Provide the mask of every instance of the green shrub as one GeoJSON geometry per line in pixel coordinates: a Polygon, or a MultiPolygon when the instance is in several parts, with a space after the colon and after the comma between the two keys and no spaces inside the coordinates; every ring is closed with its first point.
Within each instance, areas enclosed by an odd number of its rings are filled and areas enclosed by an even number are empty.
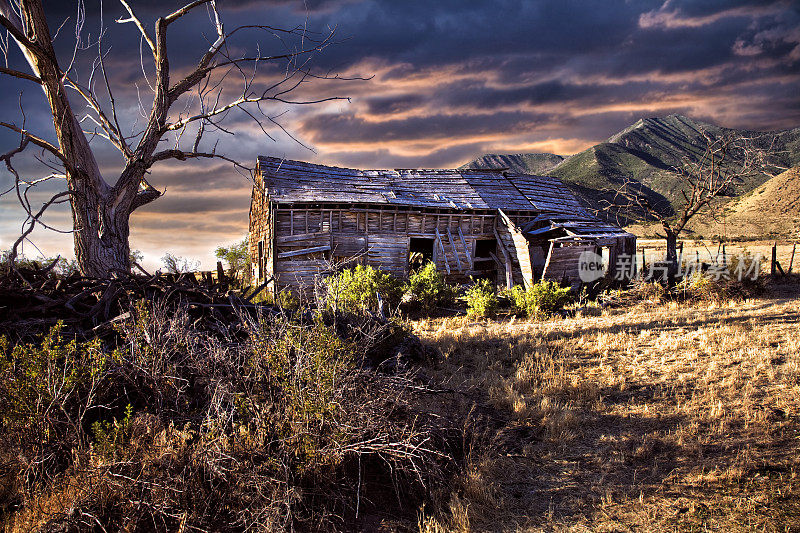
{"type": "Polygon", "coordinates": [[[121,420],[114,418],[110,421],[95,421],[92,426],[92,432],[94,437],[93,450],[98,454],[107,458],[113,459],[125,445],[129,438],[131,425],[131,419],[133,411],[133,406],[128,404],[121,420]]]}
{"type": "Polygon", "coordinates": [[[268,375],[272,388],[272,397],[240,397],[237,403],[237,417],[233,420],[240,434],[270,435],[271,439],[281,438],[288,454],[294,458],[295,467],[298,472],[312,471],[323,465],[339,464],[342,455],[333,451],[346,446],[352,436],[339,426],[345,416],[347,399],[342,395],[344,384],[352,379],[356,369],[356,345],[337,336],[334,329],[325,325],[319,314],[308,324],[299,328],[283,317],[268,325],[263,323],[252,339],[248,364],[255,375],[268,375]],[[280,409],[267,419],[262,415],[266,405],[280,405],[280,409]]]}
{"type": "Polygon", "coordinates": [[[564,288],[560,287],[559,284],[553,281],[540,281],[526,289],[521,286],[514,286],[508,295],[511,301],[514,311],[529,316],[538,316],[550,314],[561,309],[570,300],[568,287],[564,288]]]}
{"type": "Polygon", "coordinates": [[[246,237],[242,240],[234,243],[227,247],[220,246],[215,249],[215,258],[225,261],[228,266],[228,277],[244,285],[250,284],[251,280],[250,265],[248,253],[248,238],[246,237]]]}
{"type": "Polygon", "coordinates": [[[715,285],[720,285],[715,283],[711,277],[699,272],[693,272],[691,275],[685,276],[682,279],[675,287],[676,290],[692,297],[697,297],[701,299],[712,299],[718,291],[716,290],[715,285]]]}
{"type": "Polygon", "coordinates": [[[45,440],[69,430],[75,419],[84,417],[86,407],[78,404],[77,397],[95,390],[105,378],[109,363],[120,360],[120,352],[107,352],[98,338],[83,342],[65,339],[63,322],[59,322],[45,335],[40,344],[21,344],[11,347],[5,338],[0,338],[0,424],[8,428],[15,427],[20,430],[38,433],[45,440]]]}
{"type": "Polygon", "coordinates": [[[424,310],[430,311],[441,305],[447,305],[453,301],[455,294],[455,289],[446,283],[444,276],[437,270],[434,263],[429,262],[420,269],[412,273],[406,286],[404,300],[418,302],[424,310]]]}
{"type": "Polygon", "coordinates": [[[467,315],[470,317],[481,318],[490,316],[494,314],[498,306],[498,301],[496,291],[494,285],[487,279],[481,279],[468,289],[465,294],[467,303],[467,315]]]}
{"type": "Polygon", "coordinates": [[[346,269],[325,279],[326,299],[327,305],[334,310],[356,312],[366,309],[377,310],[379,306],[378,294],[385,304],[396,306],[399,302],[402,292],[402,282],[390,274],[370,266],[358,265],[351,269],[346,269]]]}
{"type": "Polygon", "coordinates": [[[297,297],[290,288],[285,288],[277,292],[273,303],[284,309],[295,310],[301,306],[301,302],[298,296],[297,297]]]}

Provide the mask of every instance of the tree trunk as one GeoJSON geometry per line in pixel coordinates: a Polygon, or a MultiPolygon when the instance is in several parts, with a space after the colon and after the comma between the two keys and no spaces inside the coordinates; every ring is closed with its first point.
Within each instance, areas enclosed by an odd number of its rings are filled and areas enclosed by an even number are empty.
{"type": "Polygon", "coordinates": [[[674,286],[675,282],[675,278],[678,272],[677,241],[677,233],[671,230],[666,230],[666,261],[668,264],[667,280],[670,287],[674,286]]]}
{"type": "Polygon", "coordinates": [[[129,251],[129,215],[126,211],[115,214],[113,207],[114,202],[109,201],[109,194],[102,195],[84,186],[82,195],[77,194],[72,196],[72,208],[74,229],[74,251],[81,273],[89,277],[106,278],[118,272],[129,272],[130,268],[129,251]]]}
{"type": "Polygon", "coordinates": [[[42,81],[42,86],[51,109],[54,127],[64,165],[71,204],[74,234],[74,251],[82,274],[94,277],[108,277],[115,271],[129,271],[129,218],[134,198],[126,198],[106,183],[101,174],[95,157],[69,102],[63,80],[63,74],[57,61],[41,0],[26,0],[21,3],[27,38],[36,45],[35,49],[18,41],[19,46],[34,72],[42,81]]]}

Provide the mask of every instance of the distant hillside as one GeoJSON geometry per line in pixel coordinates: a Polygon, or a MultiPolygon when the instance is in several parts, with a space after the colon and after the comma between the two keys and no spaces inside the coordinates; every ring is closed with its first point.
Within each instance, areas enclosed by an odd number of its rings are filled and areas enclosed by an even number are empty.
{"type": "Polygon", "coordinates": [[[538,175],[546,174],[565,159],[563,156],[547,153],[528,153],[526,154],[486,154],[464,165],[459,168],[509,168],[511,172],[538,175]]]}
{"type": "MultiPolygon", "coordinates": [[[[665,117],[643,119],[615,134],[605,141],[577,154],[568,157],[545,172],[561,179],[591,207],[603,206],[603,200],[613,201],[613,192],[623,183],[630,181],[637,183],[645,195],[667,215],[674,213],[682,201],[681,187],[682,183],[674,169],[686,158],[695,159],[701,155],[706,144],[702,131],[715,138],[728,133],[733,133],[755,139],[761,149],[768,149],[775,164],[786,168],[800,164],[800,128],[775,132],[760,132],[727,129],[679,115],[670,115],[665,117]]],[[[542,163],[549,154],[517,154],[505,156],[499,155],[484,156],[469,163],[464,167],[482,166],[509,167],[513,170],[535,174],[541,173],[542,163]]],[[[737,186],[732,192],[736,196],[749,192],[769,179],[769,175],[763,174],[751,178],[737,186]]]]}
{"type": "Polygon", "coordinates": [[[741,235],[754,236],[764,236],[773,235],[787,237],[791,236],[796,237],[800,232],[800,166],[796,166],[769,180],[752,191],[729,204],[715,222],[709,218],[699,219],[690,225],[690,229],[697,234],[707,237],[714,235],[721,235],[729,237],[736,237],[741,235]]]}

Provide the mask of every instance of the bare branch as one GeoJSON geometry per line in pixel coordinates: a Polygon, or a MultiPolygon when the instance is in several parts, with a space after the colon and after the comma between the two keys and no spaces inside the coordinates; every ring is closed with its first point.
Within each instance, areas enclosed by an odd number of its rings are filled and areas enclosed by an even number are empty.
{"type": "Polygon", "coordinates": [[[153,155],[150,161],[154,163],[171,159],[175,159],[180,161],[184,161],[188,159],[205,158],[211,159],[212,158],[226,161],[241,169],[251,172],[252,168],[248,167],[233,159],[227,156],[213,152],[184,151],[172,149],[158,152],[153,155]]]}
{"type": "Polygon", "coordinates": [[[3,122],[0,122],[0,126],[21,134],[30,140],[30,142],[46,150],[59,159],[63,164],[67,165],[68,161],[62,152],[56,147],[44,140],[31,134],[28,131],[18,127],[16,125],[3,122]]]}
{"type": "Polygon", "coordinates": [[[170,24],[175,21],[187,14],[192,10],[202,5],[209,3],[214,3],[213,0],[195,0],[172,13],[164,18],[166,24],[170,24]]]}
{"type": "Polygon", "coordinates": [[[141,32],[142,37],[147,43],[155,58],[156,50],[156,45],[148,34],[140,19],[136,16],[132,8],[126,0],[118,0],[129,13],[130,17],[126,19],[117,19],[116,22],[121,24],[126,23],[133,22],[141,32]]]}
{"type": "Polygon", "coordinates": [[[0,74],[4,74],[15,77],[35,82],[35,83],[40,84],[42,83],[42,80],[37,76],[12,69],[0,66],[0,74]]]}

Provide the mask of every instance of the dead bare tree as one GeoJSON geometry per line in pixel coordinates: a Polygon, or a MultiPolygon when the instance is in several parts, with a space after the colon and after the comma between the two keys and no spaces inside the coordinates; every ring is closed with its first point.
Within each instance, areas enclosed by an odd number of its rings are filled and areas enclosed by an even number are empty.
{"type": "Polygon", "coordinates": [[[651,221],[660,224],[664,234],[658,236],[666,240],[666,261],[668,265],[668,278],[672,280],[678,270],[677,240],[692,219],[699,215],[716,218],[721,199],[734,195],[736,189],[746,178],[761,174],[768,174],[777,166],[767,162],[768,149],[763,149],[765,139],[755,139],[733,134],[726,134],[716,137],[701,131],[706,143],[699,157],[684,157],[681,164],[673,169],[678,177],[678,185],[682,199],[676,214],[666,198],[655,202],[644,192],[642,184],[631,178],[626,180],[613,193],[612,200],[608,202],[604,210],[615,214],[618,219],[651,221]]]}
{"type": "MultiPolygon", "coordinates": [[[[87,49],[86,39],[81,36],[85,19],[83,2],[77,1],[76,45],[68,66],[59,65],[42,0],[0,0],[0,23],[7,33],[1,45],[7,65],[0,67],[0,73],[40,85],[51,110],[56,143],[46,141],[46,135],[35,135],[22,124],[0,121],[0,126],[20,135],[20,145],[0,156],[14,179],[14,185],[0,194],[16,194],[27,215],[20,238],[14,243],[9,257],[13,263],[19,245],[38,226],[49,227],[41,218],[51,204],[70,202],[75,254],[82,274],[105,278],[115,271],[129,271],[129,220],[132,212],[160,197],[162,193],[146,180],[151,168],[161,161],[212,158],[228,161],[242,169],[247,167],[218,151],[216,141],[210,148],[201,147],[208,131],[218,135],[231,134],[224,121],[236,110],[253,120],[268,138],[268,127],[278,127],[291,136],[266,108],[267,103],[312,104],[340,98],[332,97],[317,99],[294,99],[289,94],[310,79],[336,77],[311,73],[310,59],[332,42],[333,33],[312,34],[302,26],[288,30],[264,25],[239,26],[229,31],[223,24],[216,0],[194,0],[170,14],[159,17],[150,31],[128,0],[119,0],[127,15],[115,22],[135,26],[140,42],[141,73],[152,99],[144,127],[122,128],[128,117],[120,116],[111,81],[113,76],[106,67],[109,49],[102,40],[108,29],[101,25],[99,36],[90,46],[97,52],[84,84],[79,81],[75,65],[78,52],[87,49]],[[199,51],[197,63],[187,72],[174,72],[168,53],[169,28],[200,8],[206,9],[215,38],[199,51]],[[46,163],[56,171],[46,177],[22,178],[12,165],[12,159],[32,144],[50,158],[46,163]],[[123,167],[116,181],[104,179],[90,140],[101,137],[122,154],[123,167]],[[281,39],[286,44],[279,54],[264,54],[256,41],[253,52],[243,52],[229,41],[247,32],[258,32],[281,39]],[[65,188],[36,210],[27,196],[30,190],[41,182],[58,179],[64,181],[65,188]],[[13,40],[22,52],[30,68],[9,68],[9,43],[13,40]],[[278,75],[264,75],[262,64],[282,64],[278,75]],[[79,116],[69,96],[87,108],[79,116]]],[[[144,112],[141,94],[138,103],[144,112]]]]}

